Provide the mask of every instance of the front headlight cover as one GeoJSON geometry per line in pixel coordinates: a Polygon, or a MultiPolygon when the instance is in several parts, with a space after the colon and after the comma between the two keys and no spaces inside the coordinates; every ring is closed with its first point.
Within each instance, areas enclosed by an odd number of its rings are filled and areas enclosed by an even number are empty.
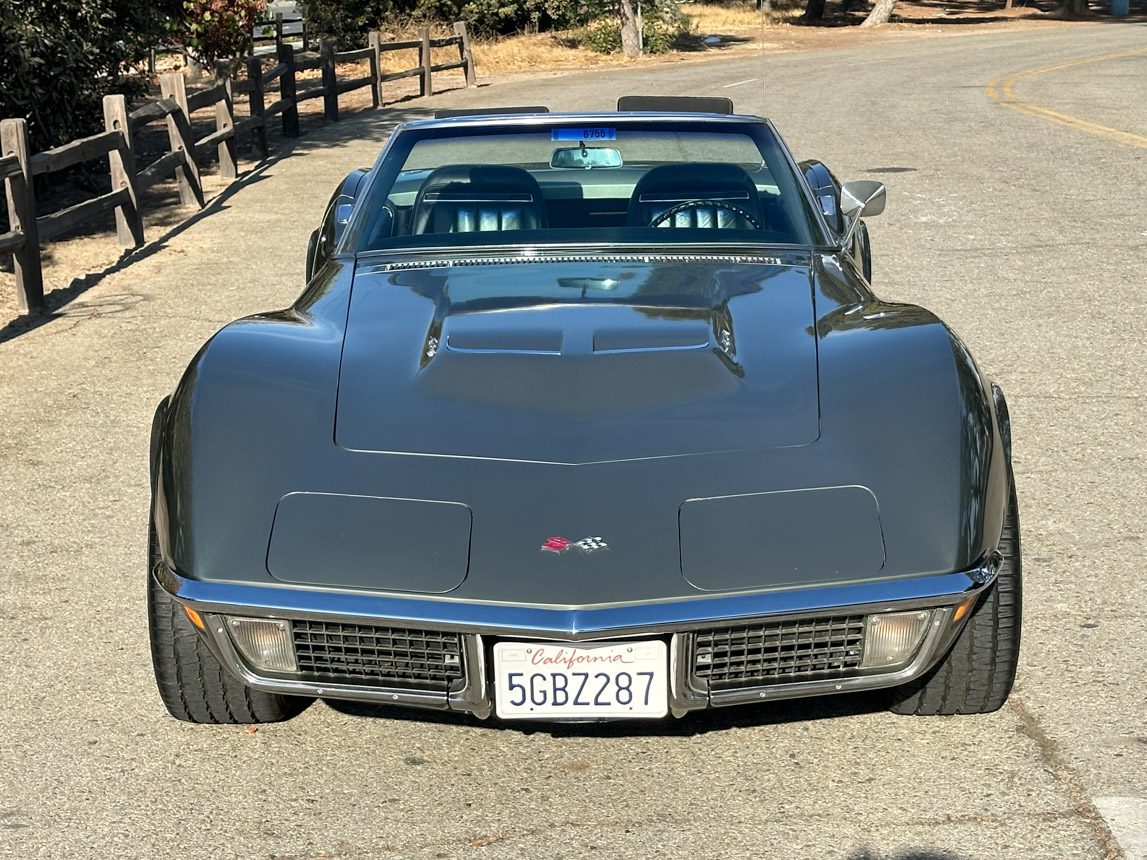
{"type": "Polygon", "coordinates": [[[878,669],[889,670],[901,667],[909,663],[916,653],[928,629],[932,616],[931,609],[907,612],[878,614],[867,616],[864,650],[861,665],[861,669],[878,669]]]}
{"type": "Polygon", "coordinates": [[[237,649],[250,667],[258,671],[278,673],[293,673],[297,671],[297,665],[290,622],[284,620],[260,619],[227,616],[227,629],[237,649]]]}

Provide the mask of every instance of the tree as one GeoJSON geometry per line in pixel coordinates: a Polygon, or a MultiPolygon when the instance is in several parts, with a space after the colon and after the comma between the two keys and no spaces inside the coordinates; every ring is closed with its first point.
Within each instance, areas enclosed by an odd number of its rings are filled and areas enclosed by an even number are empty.
{"type": "Polygon", "coordinates": [[[895,2],[895,0],[877,0],[875,5],[861,25],[863,27],[867,27],[879,25],[887,23],[890,19],[895,2]]]}
{"type": "Polygon", "coordinates": [[[816,21],[820,21],[823,17],[826,3],[825,0],[807,0],[806,8],[800,19],[805,22],[816,21]]]}
{"type": "Polygon", "coordinates": [[[641,37],[631,0],[618,0],[620,17],[622,49],[626,57],[635,58],[641,54],[641,37]]]}
{"type": "Polygon", "coordinates": [[[483,35],[510,34],[528,30],[532,32],[580,27],[599,18],[608,17],[611,22],[617,20],[616,0],[297,0],[310,32],[333,40],[342,50],[364,46],[367,32],[372,29],[401,31],[412,20],[441,22],[466,21],[472,33],[483,35]]]}
{"type": "Polygon", "coordinates": [[[139,0],[0,0],[0,116],[26,118],[34,147],[41,150],[102,129],[102,97],[108,93],[132,94],[143,87],[133,67],[147,56],[147,48],[160,42],[166,25],[165,4],[139,0]]]}

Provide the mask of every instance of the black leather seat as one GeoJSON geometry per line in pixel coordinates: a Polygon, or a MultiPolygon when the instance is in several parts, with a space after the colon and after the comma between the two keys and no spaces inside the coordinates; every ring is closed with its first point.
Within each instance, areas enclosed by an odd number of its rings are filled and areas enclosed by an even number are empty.
{"type": "Polygon", "coordinates": [[[544,201],[537,181],[524,169],[509,166],[456,164],[437,168],[427,178],[420,189],[414,204],[411,221],[413,234],[520,230],[538,229],[546,226],[544,201]]]}
{"type": "Polygon", "coordinates": [[[628,226],[648,226],[659,216],[672,208],[688,201],[707,201],[732,205],[747,212],[756,220],[756,225],[733,210],[717,205],[702,205],[687,207],[664,222],[659,226],[730,229],[755,229],[761,226],[763,219],[759,192],[745,170],[735,164],[719,163],[684,163],[664,165],[652,169],[639,180],[630,199],[627,215],[628,226]]]}

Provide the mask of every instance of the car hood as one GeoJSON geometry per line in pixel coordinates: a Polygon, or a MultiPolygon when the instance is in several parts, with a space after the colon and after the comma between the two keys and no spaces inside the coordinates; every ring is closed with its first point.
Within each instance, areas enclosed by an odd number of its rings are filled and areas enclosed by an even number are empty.
{"type": "Polygon", "coordinates": [[[340,368],[335,441],[351,451],[441,455],[562,464],[586,464],[804,445],[818,438],[817,362],[809,268],[706,260],[686,262],[597,261],[453,265],[413,269],[361,266],[354,282],[340,368]]]}
{"type": "Polygon", "coordinates": [[[555,606],[595,606],[767,589],[786,589],[964,570],[995,544],[985,525],[1006,488],[988,402],[974,367],[944,326],[921,308],[876,303],[848,285],[848,272],[792,252],[780,260],[731,258],[587,258],[539,262],[380,261],[326,269],[294,308],[233,323],[201,350],[172,399],[158,461],[156,521],[166,559],[197,578],[446,596],[450,600],[555,606]]]}

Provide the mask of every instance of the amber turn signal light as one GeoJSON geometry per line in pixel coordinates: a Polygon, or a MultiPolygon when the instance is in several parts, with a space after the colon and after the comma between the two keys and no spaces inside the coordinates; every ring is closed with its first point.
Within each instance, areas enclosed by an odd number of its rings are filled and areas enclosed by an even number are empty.
{"type": "Polygon", "coordinates": [[[187,606],[183,606],[183,611],[192,624],[198,629],[205,632],[205,624],[200,614],[195,610],[187,606]]]}
{"type": "Polygon", "coordinates": [[[957,607],[953,615],[952,623],[958,622],[966,616],[974,606],[979,595],[969,598],[957,607]]]}

